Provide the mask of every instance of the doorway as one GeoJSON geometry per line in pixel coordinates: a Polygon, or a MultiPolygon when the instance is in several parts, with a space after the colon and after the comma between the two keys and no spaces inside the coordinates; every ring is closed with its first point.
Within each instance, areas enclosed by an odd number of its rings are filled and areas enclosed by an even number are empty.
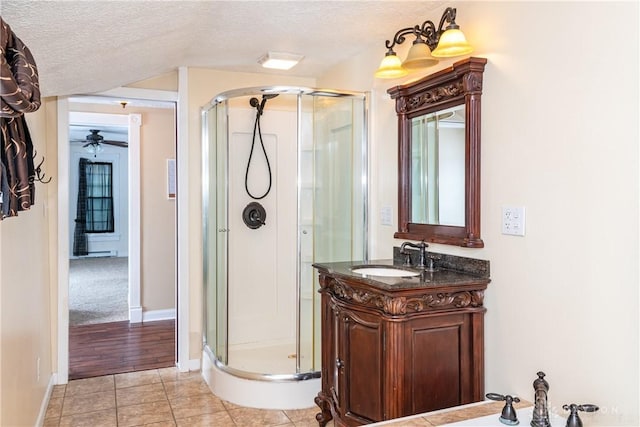
{"type": "MultiPolygon", "coordinates": [[[[141,102],[145,107],[137,106],[134,98],[128,101],[126,110],[121,112],[121,99],[101,97],[75,97],[66,99],[67,112],[59,110],[60,115],[67,115],[70,127],[66,140],[74,141],[71,128],[83,122],[85,126],[104,130],[113,127],[124,126],[128,137],[128,146],[119,161],[125,165],[129,176],[120,180],[120,187],[127,187],[128,193],[123,198],[125,203],[119,208],[128,212],[115,227],[115,234],[100,236],[89,234],[93,239],[88,246],[89,258],[81,257],[75,258],[95,261],[104,254],[117,258],[128,257],[128,296],[129,304],[126,328],[114,328],[124,334],[123,339],[129,339],[140,332],[142,326],[169,321],[173,337],[171,366],[175,365],[176,272],[175,223],[176,214],[175,197],[169,197],[167,187],[168,161],[176,158],[176,102],[166,102],[161,106],[150,107],[148,101],[141,102]],[[171,244],[150,244],[164,249],[170,246],[173,250],[154,254],[148,245],[145,252],[150,253],[154,264],[173,267],[172,273],[165,274],[165,281],[169,281],[169,292],[157,292],[147,289],[153,296],[145,295],[142,276],[153,276],[144,270],[150,261],[142,256],[145,235],[164,234],[171,240],[171,244]],[[154,126],[153,113],[146,110],[153,108],[169,111],[168,121],[166,113],[164,121],[170,123],[171,131],[162,130],[171,140],[171,152],[162,154],[161,162],[156,157],[154,165],[144,164],[156,154],[162,151],[159,137],[153,131],[154,126]],[[153,224],[157,231],[149,231],[145,213],[151,212],[152,216],[163,218],[158,213],[161,209],[154,205],[161,197],[163,203],[170,206],[173,214],[172,219],[162,225],[153,224]],[[145,176],[141,171],[149,171],[153,166],[163,178],[145,176]],[[154,190],[145,179],[157,183],[162,183],[162,190],[154,190]],[[166,294],[165,302],[159,301],[155,294],[166,294]],[[114,245],[116,240],[125,241],[125,247],[114,245]],[[146,139],[140,138],[143,131],[146,139]],[[140,130],[143,125],[147,128],[140,130]]],[[[75,205],[76,197],[71,190],[67,202],[70,225],[77,221],[75,205]]],[[[112,163],[114,170],[116,161],[102,162],[103,153],[96,155],[88,152],[86,158],[93,163],[112,163]]],[[[70,236],[67,251],[59,251],[73,257],[73,240],[70,236]]],[[[67,167],[70,172],[79,165],[67,154],[69,161],[67,167]]],[[[67,334],[67,351],[72,350],[72,338],[67,334]]],[[[74,357],[67,352],[66,357],[70,363],[74,357]]],[[[72,273],[67,269],[67,278],[71,279],[72,273]]],[[[69,225],[69,232],[73,235],[73,227],[69,225]]],[[[74,179],[69,177],[70,189],[74,179]]],[[[61,342],[61,353],[65,350],[61,342]]],[[[67,370],[68,378],[73,376],[67,370]]],[[[59,374],[63,383],[64,375],[59,374]]]]}
{"type": "MultiPolygon", "coordinates": [[[[119,115],[99,114],[89,115],[74,112],[70,114],[69,135],[69,245],[70,249],[69,272],[69,327],[129,320],[129,218],[128,200],[129,184],[128,176],[129,126],[115,125],[111,122],[123,121],[119,115]]],[[[139,192],[139,183],[132,183],[131,191],[139,192]]]]}

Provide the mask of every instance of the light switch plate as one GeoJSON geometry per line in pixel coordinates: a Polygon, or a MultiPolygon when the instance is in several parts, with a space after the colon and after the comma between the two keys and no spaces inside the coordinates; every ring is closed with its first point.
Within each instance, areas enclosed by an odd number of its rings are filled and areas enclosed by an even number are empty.
{"type": "Polygon", "coordinates": [[[386,205],[381,208],[380,215],[381,220],[381,225],[385,225],[390,226],[393,224],[393,210],[391,206],[386,205]]]}
{"type": "Polygon", "coordinates": [[[508,235],[525,236],[525,207],[514,207],[508,206],[502,208],[502,234],[508,235]]]}

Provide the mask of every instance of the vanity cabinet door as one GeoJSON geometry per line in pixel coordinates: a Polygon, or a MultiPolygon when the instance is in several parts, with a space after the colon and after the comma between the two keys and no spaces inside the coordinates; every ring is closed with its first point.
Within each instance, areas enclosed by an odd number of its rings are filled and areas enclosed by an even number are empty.
{"type": "Polygon", "coordinates": [[[358,425],[383,420],[383,358],[384,336],[381,317],[367,313],[353,310],[343,310],[339,315],[338,337],[339,351],[339,357],[336,362],[339,369],[339,401],[344,416],[343,420],[349,425],[358,425]]]}
{"type": "Polygon", "coordinates": [[[407,372],[411,372],[406,385],[406,396],[411,397],[405,400],[405,414],[421,413],[467,403],[483,399],[474,392],[474,380],[481,374],[475,371],[474,350],[481,355],[481,345],[474,338],[474,325],[473,318],[478,316],[472,313],[453,313],[413,319],[405,324],[404,335],[405,356],[404,365],[407,372]],[[474,343],[480,347],[474,349],[474,343]]]}

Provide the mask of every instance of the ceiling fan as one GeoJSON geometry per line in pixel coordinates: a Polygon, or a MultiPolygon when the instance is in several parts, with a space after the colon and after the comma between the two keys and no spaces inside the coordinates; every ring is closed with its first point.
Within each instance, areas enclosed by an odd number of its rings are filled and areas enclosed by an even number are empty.
{"type": "Polygon", "coordinates": [[[103,136],[99,134],[100,130],[96,129],[90,129],[90,134],[86,135],[85,140],[74,140],[71,142],[86,142],[83,146],[86,150],[94,154],[103,151],[102,145],[109,145],[127,148],[129,144],[125,141],[105,140],[103,136]]]}

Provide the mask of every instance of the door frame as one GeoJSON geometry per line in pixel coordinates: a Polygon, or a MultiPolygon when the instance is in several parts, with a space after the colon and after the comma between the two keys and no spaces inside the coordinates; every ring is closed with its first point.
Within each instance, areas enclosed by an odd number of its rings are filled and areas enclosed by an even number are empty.
{"type": "MultiPolygon", "coordinates": [[[[69,97],[59,97],[57,102],[58,118],[58,237],[57,252],[57,361],[56,384],[68,383],[69,349],[68,330],[69,326],[68,297],[69,269],[68,263],[69,249],[69,198],[68,194],[69,182],[69,97]]],[[[130,292],[130,321],[142,321],[142,309],[140,305],[140,205],[139,192],[132,185],[140,186],[140,153],[139,134],[141,119],[140,114],[122,115],[126,118],[129,129],[129,248],[130,264],[129,268],[130,292]],[[137,256],[137,265],[133,265],[135,257],[134,252],[137,256]],[[134,282],[138,286],[131,286],[134,282]]],[[[188,371],[190,364],[188,359],[189,339],[188,327],[189,321],[188,281],[184,255],[188,252],[188,243],[186,239],[177,238],[177,271],[176,314],[177,319],[176,340],[177,367],[181,371],[188,371]]],[[[96,96],[146,100],[151,101],[172,102],[176,104],[176,151],[178,156],[183,155],[183,162],[186,161],[187,141],[187,124],[183,117],[185,98],[177,92],[169,91],[129,88],[119,88],[98,94],[96,96]]],[[[186,219],[187,191],[178,191],[176,196],[178,224],[177,237],[185,228],[180,226],[182,217],[186,219]]],[[[178,162],[178,182],[187,183],[186,169],[178,162]]]]}
{"type": "MultiPolygon", "coordinates": [[[[140,244],[140,229],[141,225],[140,204],[140,136],[141,114],[117,114],[74,112],[68,112],[69,125],[92,125],[119,126],[128,127],[128,162],[127,166],[128,198],[128,211],[127,216],[129,232],[128,236],[128,318],[131,323],[142,323],[142,312],[140,290],[140,278],[141,266],[140,255],[141,251],[140,244]]],[[[73,165],[69,164],[66,170],[70,171],[73,165]]],[[[73,214],[69,209],[67,216],[73,214]]],[[[69,230],[68,235],[73,231],[69,230]]]]}

